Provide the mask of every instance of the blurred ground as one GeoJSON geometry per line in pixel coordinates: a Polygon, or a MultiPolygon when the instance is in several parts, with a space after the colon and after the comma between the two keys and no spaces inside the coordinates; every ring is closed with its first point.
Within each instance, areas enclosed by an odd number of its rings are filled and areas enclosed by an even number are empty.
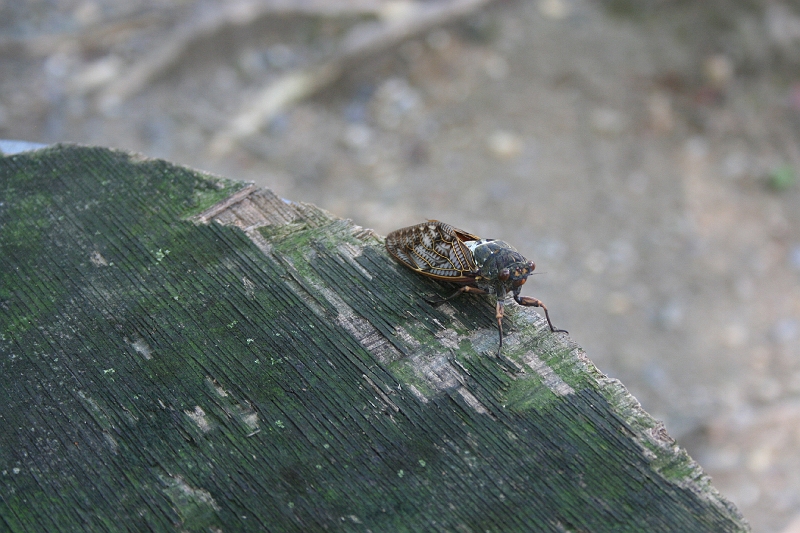
{"type": "Polygon", "coordinates": [[[270,102],[264,90],[287,75],[343,55],[352,29],[371,28],[413,15],[415,3],[398,1],[192,2],[185,0],[14,0],[0,3],[0,138],[50,143],[64,141],[120,147],[263,185],[292,200],[311,202],[381,233],[433,217],[482,236],[502,238],[536,261],[540,272],[524,291],[547,302],[555,325],[568,329],[602,371],[619,379],[711,475],[717,488],[737,504],[756,532],[800,532],[800,184],[794,183],[800,157],[800,8],[780,1],[556,0],[494,2],[457,21],[437,26],[373,54],[354,53],[334,65],[345,73],[333,83],[320,77],[320,92],[272,114],[250,134],[220,139],[255,102],[270,102]]]}

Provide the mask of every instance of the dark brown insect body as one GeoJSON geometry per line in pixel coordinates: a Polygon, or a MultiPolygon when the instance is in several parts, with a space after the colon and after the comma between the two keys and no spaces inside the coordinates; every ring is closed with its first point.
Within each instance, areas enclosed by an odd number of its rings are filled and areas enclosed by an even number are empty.
{"type": "Polygon", "coordinates": [[[493,294],[496,298],[496,316],[500,337],[498,357],[502,348],[503,335],[502,324],[505,297],[510,292],[517,303],[525,306],[542,307],[552,332],[567,332],[553,327],[546,307],[540,300],[520,295],[521,288],[535,268],[534,262],[526,259],[515,249],[503,241],[481,238],[436,220],[430,221],[391,232],[386,238],[386,249],[398,262],[419,273],[438,280],[463,285],[459,290],[447,298],[431,303],[439,304],[463,293],[493,294]]]}

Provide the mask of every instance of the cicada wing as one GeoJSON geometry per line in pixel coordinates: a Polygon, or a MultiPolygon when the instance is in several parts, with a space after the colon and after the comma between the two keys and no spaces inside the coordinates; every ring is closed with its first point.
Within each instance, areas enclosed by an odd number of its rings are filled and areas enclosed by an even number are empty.
{"type": "Polygon", "coordinates": [[[449,226],[460,241],[464,242],[465,241],[476,241],[481,240],[481,238],[472,234],[466,232],[462,230],[449,226]]]}
{"type": "Polygon", "coordinates": [[[471,252],[464,244],[463,240],[480,240],[476,236],[462,231],[440,221],[431,220],[427,222],[390,232],[386,239],[386,250],[401,263],[417,272],[439,280],[457,283],[471,283],[475,278],[477,271],[471,252]]]}

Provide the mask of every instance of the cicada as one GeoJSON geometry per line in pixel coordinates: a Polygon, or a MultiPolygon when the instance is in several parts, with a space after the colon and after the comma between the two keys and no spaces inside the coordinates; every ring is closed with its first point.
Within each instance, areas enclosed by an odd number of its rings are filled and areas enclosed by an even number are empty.
{"type": "Polygon", "coordinates": [[[446,298],[428,303],[438,305],[463,293],[486,294],[494,295],[496,299],[496,319],[500,338],[497,356],[501,353],[503,341],[503,327],[504,305],[507,294],[512,293],[514,299],[519,305],[537,307],[544,311],[551,332],[567,332],[553,326],[546,306],[538,299],[520,295],[521,288],[535,268],[535,263],[526,259],[515,248],[503,241],[492,239],[484,239],[435,219],[423,223],[393,231],[386,236],[386,249],[397,261],[416,272],[440,281],[462,285],[456,292],[446,298]]]}

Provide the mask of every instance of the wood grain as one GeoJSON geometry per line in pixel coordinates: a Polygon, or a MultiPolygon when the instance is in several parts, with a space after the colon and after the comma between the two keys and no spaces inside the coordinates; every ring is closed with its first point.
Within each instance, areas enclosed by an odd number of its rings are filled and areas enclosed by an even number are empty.
{"type": "Polygon", "coordinates": [[[746,531],[748,526],[691,459],[620,385],[600,374],[577,345],[552,335],[535,311],[509,305],[509,332],[504,361],[489,355],[496,341],[492,308],[482,297],[467,296],[435,309],[422,300],[448,290],[393,263],[375,234],[307,204],[286,202],[269,191],[101,148],[60,147],[0,158],[0,385],[6,401],[0,402],[0,530],[21,531],[746,531]]]}

